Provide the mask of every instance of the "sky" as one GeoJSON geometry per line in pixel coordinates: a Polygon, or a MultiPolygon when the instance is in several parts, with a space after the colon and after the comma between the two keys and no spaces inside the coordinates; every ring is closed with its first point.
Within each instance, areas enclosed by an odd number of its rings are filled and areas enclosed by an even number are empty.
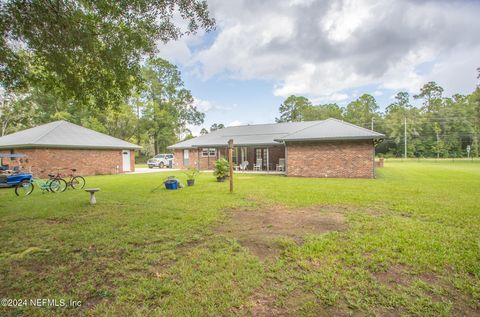
{"type": "Polygon", "coordinates": [[[418,0],[261,0],[208,0],[209,9],[216,22],[216,30],[206,33],[202,31],[159,46],[160,56],[177,65],[182,73],[185,87],[191,91],[198,109],[206,114],[204,125],[189,127],[196,136],[203,126],[208,129],[213,123],[222,123],[226,126],[274,122],[279,115],[278,108],[285,98],[292,94],[306,96],[315,104],[334,103],[344,106],[364,93],[373,94],[382,110],[391,103],[394,95],[399,91],[406,91],[414,95],[427,81],[434,81],[444,88],[446,97],[455,93],[470,94],[477,84],[477,68],[480,64],[480,0],[461,1],[447,0],[426,1],[418,0]]]}

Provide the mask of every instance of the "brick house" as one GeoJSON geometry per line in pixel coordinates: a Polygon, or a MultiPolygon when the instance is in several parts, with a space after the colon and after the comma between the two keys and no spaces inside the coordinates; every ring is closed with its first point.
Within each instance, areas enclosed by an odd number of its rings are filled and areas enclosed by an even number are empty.
{"type": "Polygon", "coordinates": [[[228,140],[233,139],[234,143],[233,160],[236,165],[246,162],[247,170],[252,170],[256,164],[258,169],[265,171],[283,170],[287,176],[339,178],[374,178],[374,164],[375,144],[383,139],[385,135],[339,120],[331,118],[323,121],[292,122],[229,127],[169,146],[175,152],[175,163],[178,168],[196,167],[200,169],[213,169],[215,160],[221,157],[226,157],[228,140]],[[284,169],[281,168],[283,162],[284,169]]]}
{"type": "Polygon", "coordinates": [[[78,174],[83,175],[113,174],[134,171],[135,167],[135,158],[134,151],[142,147],[62,120],[49,123],[1,137],[0,138],[0,153],[14,154],[18,153],[28,155],[24,158],[3,159],[2,165],[21,166],[23,170],[32,172],[35,176],[46,177],[49,172],[53,172],[59,169],[65,169],[76,168],[78,174]]]}

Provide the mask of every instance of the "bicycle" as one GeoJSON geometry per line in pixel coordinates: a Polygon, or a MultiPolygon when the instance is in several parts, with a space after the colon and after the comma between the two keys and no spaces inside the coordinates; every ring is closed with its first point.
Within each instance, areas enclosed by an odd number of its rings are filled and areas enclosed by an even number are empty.
{"type": "Polygon", "coordinates": [[[66,188],[70,186],[73,189],[83,189],[86,183],[85,179],[81,176],[77,175],[75,175],[76,169],[70,169],[71,171],[72,172],[68,175],[69,179],[67,180],[61,176],[60,172],[60,169],[57,169],[57,174],[49,174],[50,177],[54,179],[60,179],[65,181],[67,185],[65,189],[62,191],[66,190],[66,188]]]}
{"type": "Polygon", "coordinates": [[[25,180],[19,183],[15,188],[15,194],[18,196],[24,195],[27,196],[31,194],[34,190],[36,186],[42,190],[42,193],[49,192],[56,193],[65,191],[67,184],[65,180],[61,179],[54,179],[49,174],[50,178],[46,180],[43,180],[39,178],[33,178],[30,180],[25,180]]]}

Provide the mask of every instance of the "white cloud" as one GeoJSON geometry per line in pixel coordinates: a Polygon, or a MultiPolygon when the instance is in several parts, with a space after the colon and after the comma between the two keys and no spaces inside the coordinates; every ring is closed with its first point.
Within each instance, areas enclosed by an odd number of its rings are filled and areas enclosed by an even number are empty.
{"type": "Polygon", "coordinates": [[[343,42],[349,39],[358,28],[366,21],[370,18],[373,11],[370,7],[368,1],[358,0],[348,0],[344,1],[333,2],[325,17],[320,21],[320,25],[323,31],[326,32],[328,38],[337,42],[343,42]]]}
{"type": "Polygon", "coordinates": [[[332,93],[332,94],[319,97],[310,98],[312,103],[314,104],[318,104],[328,102],[341,102],[347,100],[349,97],[349,95],[344,93],[332,93]]]}
{"type": "Polygon", "coordinates": [[[193,104],[197,109],[198,111],[203,112],[207,112],[215,108],[213,104],[209,101],[194,97],[193,100],[194,100],[193,104]]]}
{"type": "Polygon", "coordinates": [[[244,122],[237,120],[235,120],[231,122],[226,125],[228,127],[243,125],[246,123],[242,123],[244,122]]]}
{"type": "Polygon", "coordinates": [[[192,56],[192,54],[188,46],[187,41],[172,41],[165,44],[159,45],[159,55],[170,62],[176,64],[178,63],[183,64],[188,63],[192,56]]]}
{"type": "Polygon", "coordinates": [[[480,64],[476,57],[480,56],[480,44],[476,30],[480,30],[480,3],[472,1],[394,1],[354,0],[332,1],[293,0],[288,2],[269,0],[256,2],[240,0],[212,0],[208,4],[217,21],[218,35],[210,47],[193,52],[187,46],[199,37],[187,39],[183,42],[171,45],[168,50],[172,55],[186,65],[193,67],[206,79],[218,75],[241,79],[257,79],[272,80],[276,82],[273,93],[278,96],[286,96],[290,94],[305,94],[317,99],[343,100],[343,91],[374,84],[380,89],[407,90],[415,93],[426,81],[435,80],[448,91],[469,92],[476,86],[475,70],[480,64]],[[432,68],[419,74],[416,69],[423,63],[432,63],[432,68]]]}
{"type": "Polygon", "coordinates": [[[201,99],[196,97],[193,97],[193,104],[197,109],[198,110],[202,112],[223,111],[227,111],[232,109],[236,107],[236,105],[231,106],[227,106],[219,105],[210,101],[201,99]]]}

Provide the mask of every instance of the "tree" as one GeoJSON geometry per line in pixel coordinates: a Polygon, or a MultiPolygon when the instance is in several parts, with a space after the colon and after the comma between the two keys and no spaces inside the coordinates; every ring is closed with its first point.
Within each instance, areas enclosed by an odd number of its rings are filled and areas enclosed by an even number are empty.
{"type": "Polygon", "coordinates": [[[214,27],[214,20],[210,17],[206,1],[202,0],[169,0],[161,1],[149,0],[127,1],[85,0],[65,0],[53,1],[31,0],[24,1],[6,0],[0,2],[0,85],[8,89],[35,85],[38,88],[60,96],[64,101],[74,101],[82,105],[105,109],[109,106],[118,106],[141,81],[141,61],[147,55],[154,55],[158,41],[167,42],[189,33],[195,33],[199,28],[210,30],[214,27]],[[188,23],[185,30],[175,24],[179,16],[188,23]]]}
{"type": "Polygon", "coordinates": [[[13,92],[4,91],[0,94],[0,137],[32,126],[34,120],[35,106],[31,103],[25,100],[28,96],[24,94],[17,94],[13,92]]]}
{"type": "Polygon", "coordinates": [[[304,108],[302,112],[302,116],[305,121],[324,120],[330,118],[343,119],[343,109],[334,103],[330,104],[324,104],[307,107],[304,108]]]}
{"type": "Polygon", "coordinates": [[[205,135],[209,133],[207,129],[203,128],[202,128],[200,132],[200,135],[205,135]]]}
{"type": "Polygon", "coordinates": [[[373,120],[377,119],[378,122],[380,120],[380,116],[377,112],[379,107],[374,97],[368,94],[364,94],[357,99],[351,102],[347,105],[344,117],[346,121],[347,121],[365,128],[370,128],[373,120]]]}
{"type": "Polygon", "coordinates": [[[217,131],[215,130],[223,129],[225,127],[224,124],[220,123],[220,124],[213,123],[215,124],[212,124],[210,128],[210,132],[217,131]]]}
{"type": "Polygon", "coordinates": [[[188,139],[193,139],[194,137],[192,133],[188,128],[185,132],[185,134],[182,140],[183,141],[190,140],[188,139]]]}
{"type": "Polygon", "coordinates": [[[471,136],[471,141],[470,141],[472,156],[480,157],[480,87],[477,87],[473,93],[467,97],[468,102],[468,106],[467,115],[470,120],[471,132],[470,130],[471,136]]]}
{"type": "Polygon", "coordinates": [[[304,121],[304,113],[305,109],[311,107],[312,103],[306,97],[300,96],[291,95],[281,104],[279,109],[280,113],[280,117],[275,119],[277,123],[278,122],[287,122],[304,121]]]}
{"type": "Polygon", "coordinates": [[[413,95],[414,99],[422,99],[424,100],[423,104],[426,111],[433,111],[435,110],[431,107],[434,107],[435,104],[438,105],[438,99],[439,101],[442,97],[443,92],[443,88],[441,87],[436,83],[432,81],[426,84],[420,89],[420,93],[416,95],[413,95]]]}
{"type": "Polygon", "coordinates": [[[159,58],[155,58],[148,61],[142,72],[145,84],[141,88],[142,93],[141,97],[143,113],[142,120],[143,128],[149,136],[153,144],[155,154],[166,150],[167,146],[177,141],[180,134],[186,132],[186,125],[189,124],[197,125],[203,123],[204,118],[204,114],[198,111],[193,104],[193,98],[188,90],[184,88],[184,85],[177,67],[171,64],[167,61],[159,58]]]}
{"type": "Polygon", "coordinates": [[[386,108],[384,119],[385,132],[389,140],[394,141],[394,146],[388,148],[393,151],[396,156],[404,155],[405,129],[405,119],[407,122],[407,132],[406,136],[408,141],[407,155],[414,155],[422,151],[419,138],[421,131],[421,123],[418,109],[413,107],[410,103],[410,98],[408,92],[399,92],[395,97],[395,101],[386,108]]]}

